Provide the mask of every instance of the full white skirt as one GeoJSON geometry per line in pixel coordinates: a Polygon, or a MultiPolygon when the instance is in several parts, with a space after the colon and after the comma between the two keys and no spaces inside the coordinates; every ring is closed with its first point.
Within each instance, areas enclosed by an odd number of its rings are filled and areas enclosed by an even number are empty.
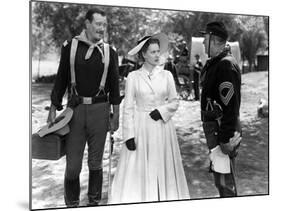
{"type": "Polygon", "coordinates": [[[184,199],[190,199],[189,192],[184,171],[175,129],[172,121],[170,120],[165,123],[161,120],[157,121],[151,119],[148,112],[141,111],[137,111],[134,116],[136,151],[129,151],[124,144],[121,150],[120,158],[112,184],[111,194],[108,203],[110,204],[155,201],[175,200],[184,199]]]}

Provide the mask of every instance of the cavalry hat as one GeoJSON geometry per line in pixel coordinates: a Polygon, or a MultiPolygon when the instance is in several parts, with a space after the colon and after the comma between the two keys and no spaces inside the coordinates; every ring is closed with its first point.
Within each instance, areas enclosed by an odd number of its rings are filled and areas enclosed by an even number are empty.
{"type": "Polygon", "coordinates": [[[200,31],[201,34],[211,34],[219,37],[225,40],[227,40],[228,36],[228,33],[226,29],[224,24],[222,22],[214,21],[216,22],[211,22],[207,24],[206,29],[205,31],[200,31]]]}
{"type": "Polygon", "coordinates": [[[48,124],[44,126],[38,131],[38,135],[41,137],[43,137],[48,134],[53,133],[60,135],[65,135],[69,132],[69,128],[68,124],[71,119],[73,114],[73,110],[72,109],[68,107],[55,119],[54,123],[46,123],[48,124]]]}
{"type": "Polygon", "coordinates": [[[144,37],[138,41],[137,46],[136,46],[128,52],[129,55],[133,55],[137,54],[148,40],[152,38],[157,39],[159,40],[160,44],[160,54],[162,54],[168,50],[168,46],[169,42],[168,37],[166,34],[162,33],[160,33],[153,35],[144,37]]]}

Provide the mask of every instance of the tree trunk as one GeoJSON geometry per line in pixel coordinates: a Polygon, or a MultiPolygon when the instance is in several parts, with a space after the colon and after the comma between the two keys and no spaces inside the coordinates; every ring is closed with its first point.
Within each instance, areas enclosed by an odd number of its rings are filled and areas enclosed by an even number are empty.
{"type": "Polygon", "coordinates": [[[249,72],[252,72],[252,62],[253,64],[252,60],[249,60],[249,72]]]}
{"type": "Polygon", "coordinates": [[[39,79],[40,75],[40,64],[41,56],[41,52],[42,42],[40,37],[39,47],[38,58],[38,67],[37,71],[38,75],[37,73],[37,79],[39,79]]]}

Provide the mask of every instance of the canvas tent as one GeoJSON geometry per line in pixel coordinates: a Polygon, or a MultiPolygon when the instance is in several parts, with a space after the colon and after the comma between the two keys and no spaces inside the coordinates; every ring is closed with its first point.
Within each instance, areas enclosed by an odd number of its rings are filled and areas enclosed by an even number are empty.
{"type": "MultiPolygon", "coordinates": [[[[196,60],[194,55],[199,54],[202,62],[203,64],[204,65],[208,57],[207,58],[207,54],[205,54],[205,49],[203,44],[204,38],[202,37],[192,37],[191,49],[190,58],[190,63],[191,65],[195,64],[196,60]]],[[[231,51],[233,55],[237,61],[241,69],[242,67],[241,53],[240,51],[239,42],[237,41],[233,42],[227,42],[230,46],[231,47],[231,51]]]]}
{"type": "Polygon", "coordinates": [[[236,41],[234,42],[227,42],[230,46],[231,47],[231,51],[234,57],[237,61],[240,68],[242,71],[242,64],[241,55],[239,43],[240,42],[236,41]]]}
{"type": "Polygon", "coordinates": [[[192,37],[191,47],[190,56],[190,64],[193,65],[196,63],[195,55],[198,54],[200,55],[200,58],[203,64],[204,65],[207,59],[207,55],[205,53],[205,49],[203,43],[204,38],[202,37],[192,37]]]}

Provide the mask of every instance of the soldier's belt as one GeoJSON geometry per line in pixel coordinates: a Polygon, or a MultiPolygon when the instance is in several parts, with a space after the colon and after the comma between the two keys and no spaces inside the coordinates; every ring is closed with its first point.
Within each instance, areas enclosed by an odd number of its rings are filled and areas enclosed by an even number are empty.
{"type": "Polygon", "coordinates": [[[94,104],[98,103],[107,102],[108,100],[108,96],[106,95],[102,95],[104,96],[87,97],[83,97],[79,96],[79,100],[81,104],[94,104]]]}

